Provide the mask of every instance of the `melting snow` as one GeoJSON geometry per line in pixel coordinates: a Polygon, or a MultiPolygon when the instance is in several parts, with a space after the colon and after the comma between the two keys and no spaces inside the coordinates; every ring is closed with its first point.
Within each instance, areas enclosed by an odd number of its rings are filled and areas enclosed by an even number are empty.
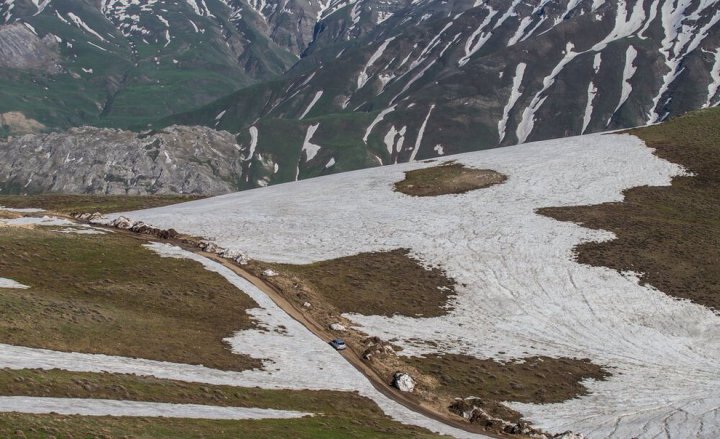
{"type": "Polygon", "coordinates": [[[505,138],[506,132],[506,128],[509,116],[517,101],[522,94],[520,90],[526,67],[526,63],[519,63],[516,67],[516,69],[510,96],[504,109],[502,118],[498,123],[499,139],[500,143],[505,138]]]}
{"type": "Polygon", "coordinates": [[[357,80],[357,89],[361,89],[367,82],[369,78],[367,74],[367,70],[380,58],[391,41],[395,39],[395,37],[391,37],[387,39],[380,45],[367,62],[359,74],[357,80]]]}
{"type": "MultiPolygon", "coordinates": [[[[403,179],[405,171],[433,165],[418,163],[371,169],[348,175],[335,175],[177,205],[126,214],[135,219],[198,236],[212,236],[225,248],[242,251],[256,259],[288,263],[304,263],[375,251],[409,247],[421,259],[443,268],[459,285],[452,312],[443,317],[421,318],[348,315],[366,333],[397,341],[406,355],[448,352],[507,360],[537,355],[586,358],[611,367],[613,375],[605,381],[586,381],[591,394],[562,403],[545,405],[511,404],[534,422],[553,431],[574,430],[596,437],[625,438],[635,436],[648,438],[665,428],[681,437],[715,437],[720,424],[720,371],[720,316],[702,306],[672,298],[639,282],[635,275],[573,262],[573,247],[581,242],[612,239],[612,234],[546,218],[535,213],[538,207],[595,204],[622,200],[624,188],[646,185],[666,185],[684,170],[657,157],[640,140],[632,136],[607,134],[546,141],[451,157],[467,166],[494,169],[510,177],[504,184],[456,196],[417,198],[394,193],[392,184],[403,179]],[[228,218],[243,218],[242,234],[228,218]]],[[[273,348],[271,358],[283,350],[273,348]]]]}
{"type": "Polygon", "coordinates": [[[249,128],[249,133],[251,137],[250,149],[247,156],[244,160],[248,161],[252,159],[255,153],[258,141],[258,128],[254,126],[253,126],[249,128]]]}
{"type": "Polygon", "coordinates": [[[363,141],[366,145],[369,136],[376,125],[382,121],[386,115],[394,111],[397,106],[392,106],[387,108],[381,111],[367,128],[363,137],[363,141]]]}
{"type": "Polygon", "coordinates": [[[55,398],[16,396],[0,396],[0,412],[7,412],[37,414],[51,414],[93,416],[154,417],[223,420],[264,419],[280,419],[299,418],[312,415],[308,413],[270,409],[214,406],[193,404],[177,404],[96,399],[55,398]]]}
{"type": "Polygon", "coordinates": [[[418,132],[417,138],[409,160],[410,162],[414,161],[419,151],[422,141],[427,124],[432,112],[435,108],[435,104],[431,105],[427,114],[418,132]]]}
{"type": "Polygon", "coordinates": [[[713,105],[717,105],[717,101],[713,102],[720,89],[720,48],[717,48],[715,54],[715,61],[710,73],[712,82],[708,86],[708,96],[707,101],[704,107],[708,107],[713,105]]]}
{"type": "Polygon", "coordinates": [[[637,70],[637,67],[633,64],[636,58],[638,52],[631,44],[626,51],[626,56],[623,74],[621,93],[620,99],[611,116],[607,123],[609,125],[614,115],[622,106],[627,100],[632,90],[630,82],[637,70]]]}
{"type": "Polygon", "coordinates": [[[312,138],[319,127],[320,123],[318,123],[309,126],[306,132],[306,135],[303,144],[302,150],[306,155],[306,162],[312,160],[317,154],[321,148],[321,146],[311,143],[312,138]]]}
{"type": "Polygon", "coordinates": [[[30,288],[30,287],[17,282],[11,279],[4,278],[0,277],[0,288],[15,289],[26,289],[30,288]]]}
{"type": "Polygon", "coordinates": [[[317,92],[316,93],[313,98],[299,118],[299,119],[303,119],[312,109],[321,97],[323,95],[323,91],[321,90],[317,92]]]}

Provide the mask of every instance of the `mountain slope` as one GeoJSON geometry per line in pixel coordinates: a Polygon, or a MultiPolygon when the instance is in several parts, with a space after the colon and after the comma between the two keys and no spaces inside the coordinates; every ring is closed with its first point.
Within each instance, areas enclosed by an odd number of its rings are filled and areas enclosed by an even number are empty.
{"type": "Polygon", "coordinates": [[[13,122],[0,129],[5,134],[86,124],[130,128],[201,125],[235,134],[243,154],[241,190],[332,173],[558,137],[642,125],[720,102],[720,0],[494,0],[478,1],[340,0],[316,1],[294,0],[250,1],[232,0],[52,1],[6,0],[0,5],[0,19],[10,24],[0,27],[0,53],[9,53],[0,72],[0,118],[13,122]],[[16,41],[30,42],[27,50],[16,41]]]}
{"type": "Polygon", "coordinates": [[[260,79],[282,74],[296,61],[296,53],[275,43],[267,33],[265,19],[249,8],[240,9],[220,0],[174,2],[160,0],[132,1],[118,0],[90,1],[51,0],[41,2],[26,0],[4,0],[0,5],[0,35],[0,52],[7,56],[0,74],[0,112],[18,111],[51,127],[65,127],[86,124],[123,127],[143,125],[154,119],[200,106],[260,79]],[[29,57],[43,55],[50,60],[43,64],[22,62],[29,57]]]}
{"type": "Polygon", "coordinates": [[[341,2],[326,10],[318,25],[316,37],[302,58],[281,80],[240,91],[199,110],[172,118],[163,123],[198,123],[236,132],[247,151],[253,150],[258,169],[249,171],[251,186],[263,181],[279,182],[332,172],[525,142],[657,122],[669,116],[720,102],[720,2],[714,0],[673,1],[571,0],[515,2],[424,1],[420,2],[366,0],[341,2]],[[261,164],[270,161],[279,164],[280,173],[269,176],[261,164]],[[306,140],[320,147],[307,154],[306,140]],[[279,139],[277,125],[285,127],[279,139]]]}
{"type": "MultiPolygon", "coordinates": [[[[682,165],[663,160],[639,138],[628,134],[594,134],[456,155],[448,158],[469,168],[497,171],[509,177],[503,183],[457,195],[415,197],[396,192],[397,185],[410,171],[442,167],[436,162],[409,163],[324,177],[154,209],[122,214],[130,218],[197,237],[209,237],[226,251],[241,252],[250,257],[248,267],[274,268],[266,282],[286,290],[286,296],[304,315],[317,313],[344,324],[343,337],[355,352],[370,352],[366,360],[370,368],[386,360],[391,368],[420,376],[408,364],[426,362],[425,371],[442,383],[460,379],[461,370],[474,360],[495,360],[505,365],[482,381],[483,368],[466,378],[440,406],[446,410],[453,398],[468,398],[506,379],[514,367],[531,368],[537,358],[585,358],[608,369],[609,377],[584,381],[588,394],[554,403],[542,392],[536,401],[505,402],[545,431],[570,431],[601,438],[715,438],[720,430],[718,360],[720,356],[720,318],[707,300],[716,289],[713,278],[701,276],[717,258],[717,227],[717,166],[691,167],[697,174],[689,176],[682,165]],[[396,312],[389,296],[407,282],[397,263],[383,266],[394,275],[381,276],[382,256],[402,248],[455,283],[454,296],[423,314],[396,312]],[[293,276],[299,268],[314,268],[315,278],[333,279],[334,304],[380,283],[375,310],[331,309],[293,276]],[[669,283],[645,284],[668,276],[654,273],[659,263],[671,263],[697,290],[686,301],[688,284],[675,280],[678,290],[657,289],[669,283]],[[592,222],[587,226],[554,220],[537,211],[552,206],[560,210],[597,213],[570,217],[592,222]],[[607,225],[621,229],[628,217],[618,210],[627,208],[640,214],[629,216],[636,241],[598,228],[607,225]],[[576,248],[601,247],[592,265],[575,261],[576,248]],[[352,258],[363,257],[359,273],[337,269],[352,258]],[[651,234],[640,230],[645,219],[656,223],[651,234]],[[607,266],[614,255],[627,264],[607,266]],[[395,345],[384,357],[378,346],[395,345]],[[376,348],[364,351],[368,339],[376,348]],[[363,337],[351,337],[355,328],[363,337]]],[[[712,110],[699,116],[679,117],[666,125],[633,131],[663,146],[660,156],[677,149],[676,157],[697,158],[718,152],[717,129],[720,111],[712,110]]],[[[417,379],[416,394],[434,387],[432,378],[417,379]]],[[[406,293],[406,303],[424,303],[420,291],[406,293]]],[[[510,390],[494,394],[500,401],[513,401],[510,390]]],[[[524,383],[511,380],[511,389],[524,389],[524,383]]],[[[483,396],[479,411],[492,405],[483,396]]],[[[549,371],[536,377],[548,381],[549,371]]]]}

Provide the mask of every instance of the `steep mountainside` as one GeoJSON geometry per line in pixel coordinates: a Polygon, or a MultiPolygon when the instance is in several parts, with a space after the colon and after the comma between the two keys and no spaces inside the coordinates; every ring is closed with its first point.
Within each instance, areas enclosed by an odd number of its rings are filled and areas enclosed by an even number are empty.
{"type": "Polygon", "coordinates": [[[30,134],[4,142],[0,140],[0,194],[32,194],[44,192],[79,193],[118,195],[178,194],[220,194],[235,191],[241,186],[242,170],[242,156],[232,134],[201,127],[170,127],[159,131],[140,134],[121,130],[84,127],[71,129],[64,133],[30,134]]]}
{"type": "Polygon", "coordinates": [[[268,18],[247,7],[240,7],[229,1],[209,0],[166,1],[162,0],[131,1],[127,0],[2,0],[0,6],[0,41],[0,112],[18,111],[51,127],[66,127],[84,124],[125,127],[144,124],[154,119],[198,107],[255,81],[284,73],[297,60],[298,46],[278,37],[280,44],[274,43],[272,31],[279,33],[282,26],[268,27],[268,18]]]}
{"type": "Polygon", "coordinates": [[[165,123],[204,124],[239,133],[241,142],[258,165],[273,161],[273,175],[265,174],[266,165],[248,169],[251,183],[266,180],[277,182],[327,173],[563,136],[653,123],[694,108],[716,105],[720,100],[720,2],[716,0],[621,0],[445,1],[390,1],[364,0],[337,2],[324,11],[314,40],[302,59],[283,79],[245,89],[199,110],[172,118],[165,123]]]}
{"type": "Polygon", "coordinates": [[[14,52],[0,72],[0,113],[19,112],[50,128],[83,124],[138,128],[147,126],[202,125],[234,133],[243,150],[243,189],[325,174],[557,137],[642,125],[720,102],[720,0],[326,0],[159,0],[49,1],[5,0],[0,7],[0,19],[13,24],[0,28],[0,53],[14,52]],[[14,43],[19,35],[38,49],[28,50],[14,43]]]}

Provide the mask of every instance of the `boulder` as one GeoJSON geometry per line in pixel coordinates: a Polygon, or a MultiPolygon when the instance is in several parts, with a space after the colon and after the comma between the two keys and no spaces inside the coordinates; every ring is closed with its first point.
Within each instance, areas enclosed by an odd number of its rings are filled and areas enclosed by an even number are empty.
{"type": "Polygon", "coordinates": [[[213,242],[203,240],[202,242],[201,240],[198,246],[204,251],[208,253],[216,253],[224,251],[221,249],[213,242]]]}
{"type": "Polygon", "coordinates": [[[232,260],[237,263],[241,265],[248,265],[248,259],[245,254],[238,250],[224,249],[219,255],[225,258],[232,260]]]}
{"type": "Polygon", "coordinates": [[[278,276],[278,273],[271,269],[267,269],[263,271],[262,274],[265,277],[273,277],[278,276]]]}
{"type": "Polygon", "coordinates": [[[329,326],[331,330],[336,331],[346,331],[346,327],[343,325],[339,323],[333,323],[329,326]]]}
{"type": "Polygon", "coordinates": [[[414,379],[408,374],[403,372],[396,372],[393,377],[392,386],[396,388],[402,392],[413,392],[416,384],[414,379]]]}
{"type": "Polygon", "coordinates": [[[117,228],[119,229],[128,230],[132,228],[134,224],[131,220],[123,216],[120,216],[111,223],[112,226],[117,228]]]}

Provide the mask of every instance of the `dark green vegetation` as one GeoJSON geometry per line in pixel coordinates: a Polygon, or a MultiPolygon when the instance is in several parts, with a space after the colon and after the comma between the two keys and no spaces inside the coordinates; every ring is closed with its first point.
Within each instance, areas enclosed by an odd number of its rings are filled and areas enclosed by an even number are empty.
{"type": "Polygon", "coordinates": [[[455,282],[448,278],[442,270],[434,267],[425,267],[405,250],[400,249],[386,252],[367,253],[304,265],[273,265],[277,270],[289,276],[292,282],[298,282],[309,290],[320,295],[323,302],[327,302],[342,313],[358,313],[366,315],[380,315],[389,316],[396,315],[433,317],[446,314],[449,310],[448,303],[454,293],[455,282]]]}
{"type": "Polygon", "coordinates": [[[460,355],[446,355],[419,357],[409,357],[406,361],[421,372],[437,379],[438,383],[437,391],[456,397],[469,397],[473,396],[497,402],[510,401],[529,403],[557,403],[587,394],[587,389],[581,384],[582,380],[590,378],[600,380],[610,376],[603,368],[594,364],[590,360],[580,359],[540,357],[526,358],[518,361],[503,363],[495,360],[481,359],[460,355]]]}
{"type": "Polygon", "coordinates": [[[0,370],[0,394],[9,395],[111,399],[240,407],[250,407],[300,411],[317,414],[312,418],[289,420],[222,421],[144,419],[136,418],[94,418],[73,416],[0,414],[0,437],[11,437],[21,430],[28,437],[46,438],[49,433],[59,438],[74,437],[123,437],[190,438],[287,437],[288,431],[292,431],[292,437],[358,437],[382,438],[403,437],[436,437],[421,429],[403,425],[390,419],[371,401],[354,393],[333,391],[287,390],[272,390],[200,384],[131,375],[99,373],[78,373],[55,370],[0,370]]]}
{"type": "Polygon", "coordinates": [[[0,414],[0,435],[4,437],[14,437],[19,432],[24,432],[20,437],[31,439],[45,439],[52,437],[67,439],[80,437],[87,438],[132,438],[201,439],[209,438],[226,439],[285,439],[289,437],[313,439],[370,438],[430,438],[439,436],[423,431],[386,420],[369,417],[367,412],[360,411],[348,416],[320,416],[308,418],[288,420],[272,420],[220,421],[153,418],[121,418],[105,417],[97,418],[74,416],[0,414]]]}
{"type": "Polygon", "coordinates": [[[256,306],[252,300],[219,275],[208,271],[196,262],[178,259],[162,258],[143,246],[143,241],[118,233],[102,235],[84,235],[62,234],[43,228],[2,227],[0,233],[0,274],[31,287],[25,290],[0,289],[0,342],[4,343],[64,351],[107,354],[203,365],[221,369],[240,370],[261,367],[260,361],[246,356],[233,354],[222,340],[237,331],[254,327],[245,310],[256,306]]]}
{"type": "Polygon", "coordinates": [[[504,175],[492,170],[483,170],[466,167],[458,163],[451,163],[438,166],[420,169],[407,172],[404,180],[395,184],[395,190],[408,195],[424,197],[452,194],[460,194],[502,183],[508,178],[504,175]]]}
{"type": "Polygon", "coordinates": [[[64,214],[77,213],[93,213],[97,212],[104,213],[119,212],[152,208],[190,201],[203,198],[199,196],[174,195],[160,196],[120,196],[86,195],[44,194],[43,195],[21,196],[0,196],[0,206],[11,208],[39,208],[64,214]]]}
{"type": "Polygon", "coordinates": [[[675,177],[669,187],[640,187],[626,190],[624,202],[589,206],[540,209],[540,213],[560,220],[577,222],[586,227],[609,230],[617,235],[617,239],[600,243],[590,242],[577,246],[578,261],[585,264],[610,267],[620,271],[634,271],[640,273],[641,280],[672,296],[687,299],[720,311],[720,180],[720,109],[711,109],[688,114],[660,125],[629,131],[647,142],[659,157],[682,165],[695,175],[675,177]]]}
{"type": "Polygon", "coordinates": [[[252,13],[243,14],[238,21],[230,22],[232,10],[220,2],[208,1],[214,17],[197,15],[188,2],[170,2],[162,5],[162,11],[147,11],[139,5],[114,6],[103,12],[97,2],[56,0],[36,16],[36,8],[23,0],[17,0],[12,14],[31,24],[41,37],[51,34],[61,39],[57,44],[50,38],[60,66],[57,71],[44,71],[40,69],[0,69],[0,112],[18,111],[51,127],[62,128],[87,124],[96,126],[141,128],[151,121],[173,114],[197,108],[254,82],[283,73],[295,62],[295,55],[271,42],[255,25],[258,18],[252,13]],[[139,29],[129,30],[131,15],[142,16],[139,29]],[[72,14],[93,30],[87,31],[73,21],[72,14]]]}

